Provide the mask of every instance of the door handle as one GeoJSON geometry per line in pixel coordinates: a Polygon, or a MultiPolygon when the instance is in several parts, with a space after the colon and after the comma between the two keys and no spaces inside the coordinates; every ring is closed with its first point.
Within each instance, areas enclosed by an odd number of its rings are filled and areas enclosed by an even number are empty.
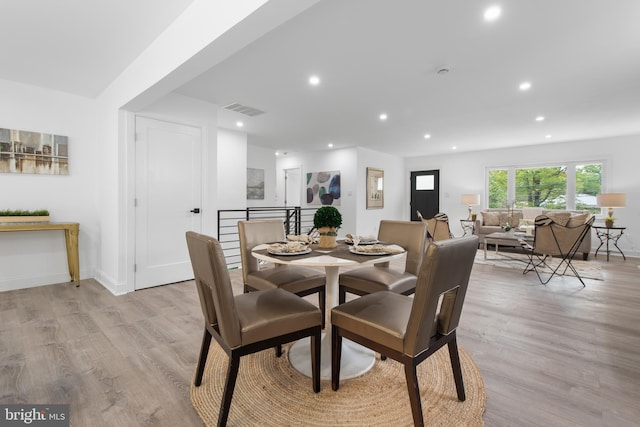
{"type": "Polygon", "coordinates": [[[195,208],[189,211],[192,213],[193,213],[197,214],[200,213],[200,209],[199,208],[195,208]]]}

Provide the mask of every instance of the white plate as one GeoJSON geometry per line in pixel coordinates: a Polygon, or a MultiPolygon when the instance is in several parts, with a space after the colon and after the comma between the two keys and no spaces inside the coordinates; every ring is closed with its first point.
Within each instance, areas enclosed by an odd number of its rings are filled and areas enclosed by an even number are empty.
{"type": "MultiPolygon", "coordinates": [[[[372,240],[368,241],[362,241],[358,244],[361,245],[370,245],[377,244],[380,242],[377,240],[372,240]]],[[[345,243],[350,245],[354,244],[353,243],[352,239],[346,238],[345,239],[345,243]]]]}
{"type": "Polygon", "coordinates": [[[378,256],[383,255],[388,255],[391,253],[389,252],[364,252],[358,251],[354,248],[356,247],[350,247],[349,250],[352,253],[362,255],[378,256]]]}
{"type": "Polygon", "coordinates": [[[267,249],[268,254],[283,256],[289,256],[302,255],[310,253],[312,250],[309,248],[305,249],[305,250],[297,252],[273,252],[267,249]]]}

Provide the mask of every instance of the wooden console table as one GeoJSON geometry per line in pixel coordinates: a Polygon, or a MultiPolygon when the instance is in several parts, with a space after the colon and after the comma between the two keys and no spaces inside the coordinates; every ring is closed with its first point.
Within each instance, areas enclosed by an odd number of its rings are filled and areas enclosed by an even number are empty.
{"type": "Polygon", "coordinates": [[[76,287],[79,287],[79,258],[78,245],[79,223],[66,223],[44,222],[25,222],[21,223],[0,223],[0,232],[29,231],[54,230],[64,230],[69,273],[72,281],[76,282],[76,287]]]}

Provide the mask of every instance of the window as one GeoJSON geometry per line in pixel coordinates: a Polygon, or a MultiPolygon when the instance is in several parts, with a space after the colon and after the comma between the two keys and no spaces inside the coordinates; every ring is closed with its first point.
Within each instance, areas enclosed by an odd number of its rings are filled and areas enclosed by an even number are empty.
{"type": "Polygon", "coordinates": [[[487,174],[488,192],[488,208],[502,208],[512,204],[517,208],[530,207],[540,207],[546,209],[568,209],[587,210],[593,213],[599,213],[600,209],[596,205],[596,196],[601,192],[602,174],[602,163],[583,164],[572,163],[564,165],[552,165],[540,167],[513,167],[498,169],[490,169],[487,174]]]}
{"type": "Polygon", "coordinates": [[[432,175],[418,175],[420,176],[416,176],[416,190],[434,190],[435,186],[434,181],[434,176],[432,175]]]}
{"type": "Polygon", "coordinates": [[[489,170],[488,185],[489,204],[488,205],[489,208],[497,208],[506,207],[508,200],[508,170],[504,169],[489,170]]]}
{"type": "Polygon", "coordinates": [[[602,164],[588,164],[584,165],[576,165],[576,180],[575,203],[575,209],[583,210],[587,210],[595,214],[600,212],[601,208],[597,207],[596,200],[597,195],[602,192],[602,164]]]}

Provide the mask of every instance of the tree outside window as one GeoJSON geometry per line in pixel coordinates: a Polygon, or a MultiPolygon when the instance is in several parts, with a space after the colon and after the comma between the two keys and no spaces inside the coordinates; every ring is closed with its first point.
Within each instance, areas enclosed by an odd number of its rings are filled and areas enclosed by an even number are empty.
{"type": "Polygon", "coordinates": [[[546,209],[566,209],[567,205],[566,201],[567,185],[566,166],[553,167],[531,168],[516,169],[516,207],[542,207],[546,209]]]}

